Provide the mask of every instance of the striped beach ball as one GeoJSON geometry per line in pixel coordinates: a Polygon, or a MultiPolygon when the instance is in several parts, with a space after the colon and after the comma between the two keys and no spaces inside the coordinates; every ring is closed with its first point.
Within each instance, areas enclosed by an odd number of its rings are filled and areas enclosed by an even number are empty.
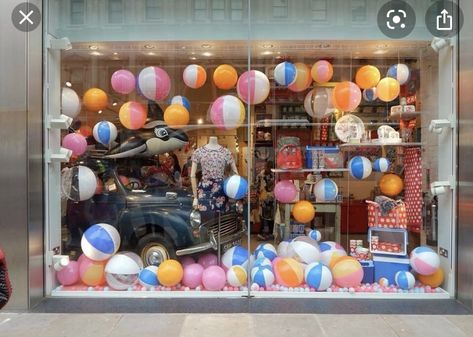
{"type": "Polygon", "coordinates": [[[330,114],[334,112],[335,110],[333,103],[333,88],[317,88],[308,92],[304,100],[304,108],[307,114],[308,114],[312,117],[320,118],[330,114]]]}
{"type": "Polygon", "coordinates": [[[282,258],[289,257],[290,257],[289,254],[288,249],[290,242],[288,241],[281,241],[278,245],[277,250],[278,256],[282,258]]]}
{"type": "Polygon", "coordinates": [[[344,256],[337,259],[333,265],[331,269],[333,278],[335,283],[340,287],[355,287],[360,285],[362,281],[364,274],[363,269],[359,261],[352,257],[348,256],[344,256]]]}
{"type": "Polygon", "coordinates": [[[406,83],[409,79],[410,75],[410,71],[407,65],[405,64],[395,64],[391,66],[390,66],[387,72],[387,77],[390,77],[395,79],[398,80],[399,84],[402,85],[406,83]]]}
{"type": "Polygon", "coordinates": [[[170,101],[170,104],[179,104],[183,106],[190,112],[191,106],[190,102],[186,97],[178,95],[177,96],[173,96],[170,101]]]}
{"type": "Polygon", "coordinates": [[[91,169],[85,166],[78,165],[71,168],[63,170],[61,176],[61,180],[62,192],[64,196],[71,200],[76,201],[82,201],[87,200],[93,197],[97,188],[97,178],[94,173],[91,169]]]}
{"type": "Polygon", "coordinates": [[[254,261],[251,266],[251,267],[260,266],[268,266],[272,268],[272,261],[265,257],[261,257],[254,260],[254,261]]]}
{"type": "Polygon", "coordinates": [[[317,242],[305,236],[301,236],[294,239],[290,244],[288,250],[291,257],[300,262],[307,264],[320,261],[321,257],[321,253],[317,242]]]}
{"type": "Polygon", "coordinates": [[[232,175],[232,176],[225,179],[224,182],[224,192],[229,198],[238,200],[243,198],[246,196],[248,188],[248,184],[246,180],[242,177],[238,175],[232,175]]]}
{"type": "Polygon", "coordinates": [[[352,111],[356,109],[360,103],[362,95],[359,87],[355,83],[348,81],[344,81],[336,84],[333,90],[333,98],[334,106],[343,111],[352,111]]]}
{"type": "Polygon", "coordinates": [[[240,246],[234,246],[224,253],[221,260],[221,264],[226,270],[230,269],[231,266],[238,265],[242,266],[246,268],[248,264],[249,258],[248,250],[240,246]]]}
{"type": "Polygon", "coordinates": [[[301,263],[291,258],[276,258],[273,264],[273,268],[277,283],[284,286],[291,287],[296,287],[302,284],[304,280],[304,270],[301,263]]]}
{"type": "Polygon", "coordinates": [[[72,89],[67,87],[63,87],[61,93],[61,113],[69,117],[74,118],[80,113],[81,108],[81,104],[80,99],[76,92],[72,89]]]}
{"type": "Polygon", "coordinates": [[[243,101],[248,104],[257,104],[261,103],[266,100],[269,94],[270,90],[270,83],[267,77],[263,72],[256,70],[249,70],[240,75],[237,84],[237,91],[239,98],[243,101]]]}
{"type": "Polygon", "coordinates": [[[107,283],[111,288],[118,290],[125,290],[134,285],[138,282],[139,277],[141,270],[140,266],[135,259],[125,254],[119,254],[114,255],[106,264],[105,269],[105,275],[107,283]]]}
{"type": "Polygon", "coordinates": [[[288,86],[289,90],[293,91],[294,92],[301,92],[307,89],[311,84],[312,83],[311,70],[306,64],[302,63],[295,63],[294,65],[296,68],[296,78],[294,82],[288,86]]]}
{"type": "Polygon", "coordinates": [[[107,146],[114,142],[117,137],[117,130],[116,126],[112,123],[107,121],[101,121],[94,126],[93,131],[93,135],[95,140],[103,145],[107,146]]]}
{"type": "Polygon", "coordinates": [[[296,76],[297,72],[295,65],[293,63],[285,61],[285,62],[280,63],[275,67],[274,72],[274,78],[276,82],[280,85],[285,86],[291,85],[296,80],[296,76]]]}
{"type": "Polygon", "coordinates": [[[316,82],[320,84],[330,81],[333,75],[333,68],[332,64],[325,60],[320,60],[316,62],[315,62],[311,69],[311,73],[312,79],[316,82]]]}
{"type": "Polygon", "coordinates": [[[256,283],[257,284],[261,287],[265,287],[265,288],[270,286],[274,283],[275,277],[272,268],[268,266],[258,265],[259,266],[254,266],[251,271],[251,277],[252,283],[256,283]]]}
{"type": "Polygon", "coordinates": [[[242,102],[237,97],[230,95],[221,96],[214,101],[210,109],[210,117],[213,124],[218,128],[224,130],[232,130],[238,128],[243,122],[245,118],[245,108],[242,102]]]}
{"type": "Polygon", "coordinates": [[[91,226],[84,233],[81,240],[81,247],[85,256],[94,261],[103,261],[108,259],[118,251],[120,244],[120,236],[117,230],[111,225],[103,223],[99,223],[91,226]]]}
{"type": "Polygon", "coordinates": [[[397,98],[399,96],[400,92],[400,86],[399,82],[395,79],[388,77],[384,77],[378,84],[376,88],[376,92],[379,99],[384,102],[390,102],[397,98]]]}
{"type": "Polygon", "coordinates": [[[387,158],[382,157],[376,159],[373,164],[373,170],[377,172],[387,172],[389,169],[391,163],[390,162],[387,158]]]}
{"type": "Polygon", "coordinates": [[[370,88],[363,90],[363,99],[367,102],[373,102],[378,98],[377,95],[376,91],[376,87],[372,87],[374,88],[370,88]]]}
{"type": "Polygon", "coordinates": [[[139,282],[142,286],[150,288],[151,287],[155,287],[159,285],[158,279],[157,278],[157,273],[158,267],[156,266],[151,265],[146,267],[142,270],[141,271],[139,275],[139,282]]]}
{"type": "Polygon", "coordinates": [[[105,271],[104,273],[105,265],[105,261],[95,261],[90,259],[86,257],[82,257],[79,262],[79,275],[81,280],[85,285],[90,286],[99,286],[105,284],[105,271]]]}
{"type": "Polygon", "coordinates": [[[378,281],[378,283],[380,286],[387,287],[390,285],[389,280],[389,279],[385,277],[381,277],[378,281]]]}
{"type": "Polygon", "coordinates": [[[319,244],[319,246],[321,253],[321,262],[327,266],[331,268],[335,261],[339,258],[347,255],[347,254],[343,247],[338,243],[331,241],[324,241],[319,244]]]}
{"type": "Polygon", "coordinates": [[[413,270],[422,275],[430,275],[436,272],[440,265],[440,261],[439,256],[435,251],[428,247],[424,246],[421,246],[416,248],[411,252],[410,257],[410,263],[413,270]]]}
{"type": "Polygon", "coordinates": [[[133,101],[129,101],[121,106],[119,113],[119,119],[122,125],[126,128],[132,130],[136,130],[142,128],[146,121],[147,117],[147,112],[143,106],[143,105],[137,102],[133,101]]]}
{"type": "Polygon", "coordinates": [[[158,67],[151,66],[147,67],[140,71],[137,83],[138,89],[143,96],[150,100],[156,101],[165,99],[169,94],[171,87],[171,80],[169,76],[166,71],[158,67]]]}
{"type": "Polygon", "coordinates": [[[334,201],[337,197],[338,193],[338,189],[337,185],[333,180],[328,178],[324,178],[317,182],[314,187],[314,193],[317,201],[319,202],[334,201]]]}
{"type": "Polygon", "coordinates": [[[308,237],[311,238],[311,239],[316,241],[320,241],[322,237],[321,232],[317,230],[312,230],[308,233],[308,237]]]}
{"type": "Polygon", "coordinates": [[[270,260],[271,261],[275,258],[277,257],[277,253],[276,249],[272,244],[268,243],[260,243],[256,248],[254,254],[256,258],[256,259],[263,258],[261,257],[266,258],[270,260]]]}
{"type": "Polygon", "coordinates": [[[402,289],[407,290],[413,288],[415,284],[415,278],[412,273],[411,273],[407,271],[398,271],[395,275],[395,281],[396,285],[400,287],[402,289]]]}
{"type": "Polygon", "coordinates": [[[238,287],[246,285],[247,281],[247,274],[246,270],[243,266],[239,265],[234,265],[229,268],[226,273],[227,279],[228,284],[234,287],[238,287]]]}
{"type": "Polygon", "coordinates": [[[318,291],[324,291],[330,287],[333,281],[332,274],[329,268],[323,264],[319,262],[315,262],[308,265],[305,270],[305,280],[306,284],[313,288],[314,288],[318,291]]]}
{"type": "Polygon", "coordinates": [[[372,171],[372,167],[371,163],[369,159],[363,156],[354,156],[349,162],[348,166],[350,174],[352,177],[358,180],[361,180],[366,178],[370,175],[372,171]]]}
{"type": "Polygon", "coordinates": [[[113,89],[117,92],[121,94],[129,94],[134,91],[136,84],[136,80],[134,75],[130,70],[121,69],[116,71],[112,74],[111,81],[111,85],[113,89]]]}
{"type": "Polygon", "coordinates": [[[183,72],[183,79],[185,84],[189,87],[195,89],[202,87],[205,83],[207,78],[207,74],[205,69],[201,66],[196,64],[191,64],[186,67],[183,72]]]}

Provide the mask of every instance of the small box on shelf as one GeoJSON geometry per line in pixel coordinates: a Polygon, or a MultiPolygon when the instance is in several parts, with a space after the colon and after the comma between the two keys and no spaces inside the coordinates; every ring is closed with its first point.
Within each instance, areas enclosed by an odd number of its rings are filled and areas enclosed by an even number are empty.
{"type": "Polygon", "coordinates": [[[408,238],[408,234],[407,230],[403,229],[384,228],[376,227],[370,227],[368,233],[369,247],[371,254],[378,254],[396,256],[405,256],[407,253],[408,238]]]}

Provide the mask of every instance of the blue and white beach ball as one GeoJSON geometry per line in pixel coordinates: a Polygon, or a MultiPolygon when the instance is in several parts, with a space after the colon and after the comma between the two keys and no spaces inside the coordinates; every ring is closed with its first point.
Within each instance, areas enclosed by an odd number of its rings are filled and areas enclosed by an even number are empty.
{"type": "Polygon", "coordinates": [[[370,161],[368,158],[361,156],[354,156],[349,162],[348,166],[350,174],[352,177],[358,180],[361,180],[366,178],[371,174],[372,170],[372,166],[370,161]]]}
{"type": "Polygon", "coordinates": [[[395,281],[396,285],[405,290],[407,290],[413,288],[415,284],[415,278],[412,273],[411,273],[407,271],[400,271],[395,274],[395,281]]]}
{"type": "Polygon", "coordinates": [[[95,140],[103,145],[107,146],[111,144],[117,137],[117,130],[116,126],[112,123],[107,121],[101,121],[94,126],[93,131],[93,135],[95,140]]]}
{"type": "Polygon", "coordinates": [[[174,104],[178,104],[183,105],[190,113],[191,106],[190,102],[187,98],[183,96],[177,95],[178,96],[173,96],[170,101],[170,105],[174,104]]]}
{"type": "Polygon", "coordinates": [[[320,241],[322,237],[321,232],[317,230],[312,230],[308,233],[308,238],[309,236],[312,240],[319,241],[320,241]]]}
{"type": "Polygon", "coordinates": [[[333,180],[328,178],[324,178],[317,182],[314,187],[314,192],[317,202],[321,202],[334,201],[337,197],[338,193],[338,189],[337,185],[333,180]]]}
{"type": "Polygon", "coordinates": [[[280,85],[284,86],[288,86],[295,82],[297,73],[297,70],[294,64],[290,62],[285,61],[285,62],[280,63],[275,67],[274,72],[274,78],[276,82],[280,85]]]}
{"type": "Polygon", "coordinates": [[[431,275],[436,272],[440,265],[440,261],[439,256],[434,250],[425,246],[421,246],[416,248],[411,252],[410,257],[410,262],[411,266],[418,274],[425,275],[431,275]]]}
{"type": "Polygon", "coordinates": [[[125,254],[120,254],[120,253],[113,256],[107,263],[104,270],[107,283],[111,288],[118,290],[125,290],[137,283],[139,279],[139,275],[142,269],[135,259],[125,254]]]}
{"type": "Polygon", "coordinates": [[[410,75],[410,71],[407,65],[405,64],[396,64],[391,66],[390,66],[387,72],[387,77],[391,77],[392,78],[397,79],[400,84],[401,85],[405,84],[409,79],[410,75]]]}
{"type": "Polygon", "coordinates": [[[108,259],[118,251],[120,244],[120,236],[117,230],[112,226],[104,223],[101,223],[90,226],[84,233],[81,240],[81,247],[85,256],[94,261],[103,261],[108,259]]]}
{"type": "Polygon", "coordinates": [[[374,88],[365,89],[363,92],[363,99],[367,102],[372,102],[376,100],[377,99],[376,88],[377,87],[372,87],[374,88]]]}
{"type": "Polygon", "coordinates": [[[260,243],[255,250],[254,254],[256,258],[256,259],[263,258],[261,257],[266,258],[270,260],[271,261],[275,258],[277,257],[277,252],[275,248],[272,244],[268,243],[260,243]]]}
{"type": "Polygon", "coordinates": [[[145,268],[140,272],[139,277],[139,283],[143,286],[149,288],[158,286],[159,284],[157,277],[157,273],[158,267],[152,265],[145,268]]]}
{"type": "Polygon", "coordinates": [[[234,199],[241,199],[246,196],[248,188],[248,184],[246,180],[242,177],[238,175],[234,175],[224,180],[224,192],[229,198],[234,199]]]}
{"type": "Polygon", "coordinates": [[[247,273],[245,268],[239,265],[233,265],[235,266],[231,266],[228,270],[226,274],[228,283],[232,286],[234,287],[238,287],[246,285],[247,281],[247,273]]]}
{"type": "Polygon", "coordinates": [[[387,172],[389,169],[391,163],[390,162],[387,158],[382,157],[377,159],[376,159],[373,164],[373,170],[377,172],[387,172]]]}
{"type": "Polygon", "coordinates": [[[272,268],[272,261],[265,257],[260,257],[253,262],[252,267],[252,268],[258,266],[267,266],[272,268]]]}
{"type": "Polygon", "coordinates": [[[308,265],[305,270],[305,280],[306,284],[313,288],[314,288],[318,291],[323,291],[327,289],[331,286],[333,280],[331,272],[329,268],[323,264],[319,262],[315,262],[308,265]]]}
{"type": "Polygon", "coordinates": [[[226,268],[228,270],[231,266],[236,265],[240,265],[244,267],[245,269],[247,266],[249,257],[248,250],[240,246],[234,246],[224,253],[222,257],[221,262],[222,266],[226,268]]]}
{"type": "Polygon", "coordinates": [[[258,265],[258,266],[253,267],[251,271],[251,277],[252,283],[256,283],[257,284],[261,287],[267,287],[271,286],[274,282],[275,278],[273,271],[271,267],[267,266],[258,265]]]}

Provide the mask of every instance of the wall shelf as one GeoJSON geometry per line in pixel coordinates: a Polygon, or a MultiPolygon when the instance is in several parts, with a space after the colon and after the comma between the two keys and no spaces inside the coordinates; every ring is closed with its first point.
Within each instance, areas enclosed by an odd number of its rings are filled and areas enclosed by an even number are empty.
{"type": "Polygon", "coordinates": [[[291,173],[310,172],[347,172],[350,171],[346,168],[339,168],[333,169],[325,168],[315,169],[311,169],[307,168],[309,169],[271,169],[272,172],[277,173],[291,173]]]}
{"type": "Polygon", "coordinates": [[[385,146],[402,147],[420,147],[424,144],[419,142],[397,143],[380,143],[374,142],[370,143],[365,142],[361,143],[350,143],[340,144],[339,147],[342,148],[363,147],[381,147],[385,146]]]}

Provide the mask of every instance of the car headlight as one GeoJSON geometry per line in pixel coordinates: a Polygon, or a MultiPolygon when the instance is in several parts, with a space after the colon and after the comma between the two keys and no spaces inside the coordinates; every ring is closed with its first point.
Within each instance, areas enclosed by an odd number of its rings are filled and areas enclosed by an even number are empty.
{"type": "Polygon", "coordinates": [[[193,228],[198,228],[201,224],[201,215],[199,211],[197,210],[192,210],[190,214],[190,223],[193,228]]]}
{"type": "Polygon", "coordinates": [[[244,208],[244,203],[241,201],[237,201],[235,205],[236,212],[240,214],[243,214],[244,208]]]}

